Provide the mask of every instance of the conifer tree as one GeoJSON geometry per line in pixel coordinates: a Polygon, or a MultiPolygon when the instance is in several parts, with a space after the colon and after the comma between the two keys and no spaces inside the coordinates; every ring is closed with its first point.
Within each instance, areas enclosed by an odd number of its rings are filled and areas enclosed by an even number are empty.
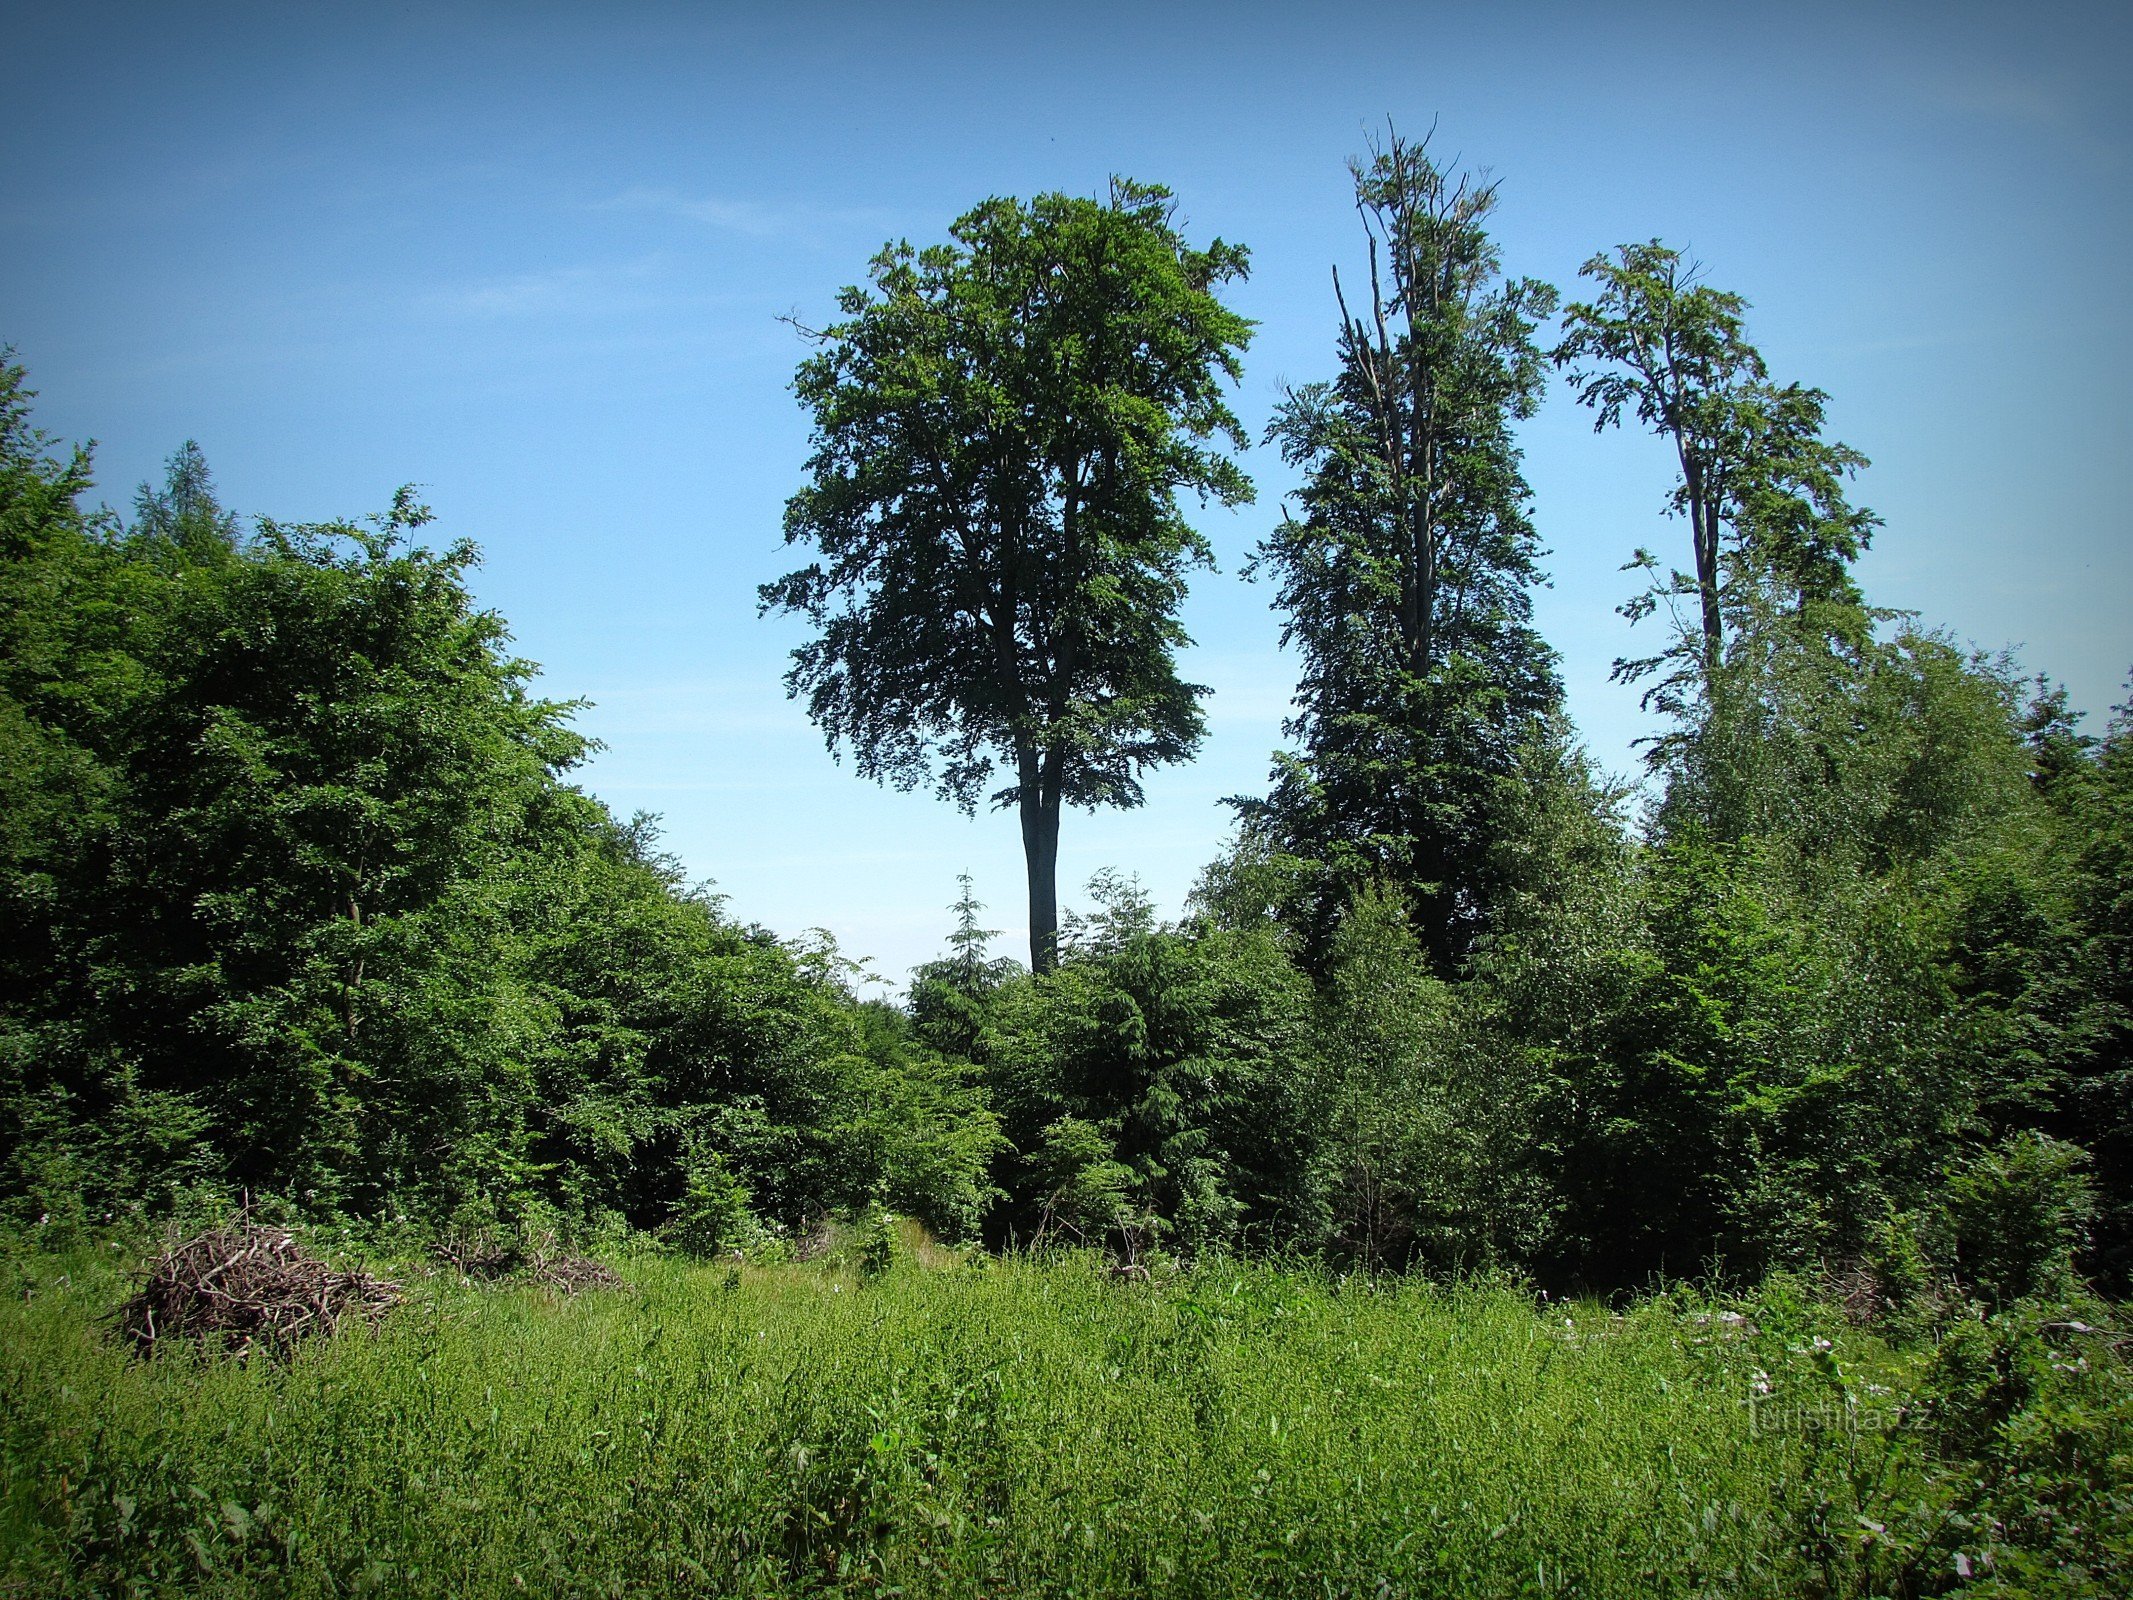
{"type": "Polygon", "coordinates": [[[993,968],[987,954],[991,940],[998,935],[999,930],[982,928],[978,919],[985,906],[975,898],[973,877],[968,872],[957,875],[959,897],[952,907],[958,921],[948,938],[951,954],[944,964],[963,987],[974,992],[982,986],[993,968]]]}
{"type": "Polygon", "coordinates": [[[1293,511],[1261,546],[1254,565],[1276,580],[1286,642],[1300,648],[1304,666],[1288,731],[1302,753],[1278,757],[1268,798],[1239,803],[1250,843],[1317,864],[1310,920],[1319,939],[1362,883],[1387,880],[1407,892],[1423,942],[1440,969],[1454,966],[1485,922],[1497,887],[1488,842],[1504,809],[1517,801],[1519,756],[1561,704],[1553,655],[1531,626],[1530,588],[1543,578],[1513,424],[1534,412],[1545,369],[1533,332],[1554,309],[1555,291],[1534,279],[1506,279],[1485,225],[1496,203],[1496,182],[1443,169],[1420,143],[1393,134],[1350,170],[1370,252],[1366,302],[1351,307],[1337,270],[1339,376],[1289,391],[1267,433],[1305,477],[1293,511]]]}

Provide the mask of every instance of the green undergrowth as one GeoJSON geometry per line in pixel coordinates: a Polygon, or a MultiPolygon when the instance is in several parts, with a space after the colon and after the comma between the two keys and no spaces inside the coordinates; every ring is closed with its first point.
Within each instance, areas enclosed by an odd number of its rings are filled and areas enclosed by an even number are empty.
{"type": "Polygon", "coordinates": [[[172,1354],[133,1361],[97,1320],[126,1292],[120,1251],[14,1257],[0,1314],[0,1594],[392,1595],[1003,1594],[1598,1596],[2126,1592],[2129,1422],[2125,1372],[2095,1320],[2062,1308],[1951,1322],[1897,1345],[1855,1331],[1782,1286],[1733,1311],[1677,1293],[1626,1310],[1551,1303],[1507,1284],[1346,1283],[1264,1267],[1209,1266],[1149,1283],[1118,1278],[1096,1261],[902,1260],[870,1274],[842,1264],[738,1268],[619,1257],[631,1289],[577,1296],[410,1275],[410,1301],[376,1332],[316,1341],[284,1366],[172,1354]]]}

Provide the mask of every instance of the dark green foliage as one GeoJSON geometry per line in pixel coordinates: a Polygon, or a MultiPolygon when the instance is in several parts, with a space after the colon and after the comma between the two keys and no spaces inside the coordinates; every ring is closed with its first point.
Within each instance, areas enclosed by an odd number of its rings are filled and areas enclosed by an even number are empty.
{"type": "Polygon", "coordinates": [[[1218,240],[1198,251],[1178,231],[1168,191],[1116,179],[1108,203],[1048,193],[1028,203],[994,199],[956,221],[948,246],[891,245],[872,262],[870,288],[850,288],[794,384],[815,425],[809,484],[788,503],[786,540],[816,547],[823,559],[761,589],[762,607],[799,613],[820,628],[787,676],[834,748],[850,746],[860,773],[907,789],[927,781],[968,812],[983,799],[1019,810],[1029,874],[1032,966],[1055,960],[1057,837],[1061,806],[1137,806],[1144,770],[1188,757],[1202,738],[1201,689],[1177,677],[1174,652],[1187,641],[1176,616],[1191,567],[1210,564],[1207,543],[1181,516],[1181,491],[1233,505],[1250,499],[1250,483],[1220,447],[1244,438],[1220,394],[1251,331],[1212,291],[1246,272],[1246,251],[1218,240]],[[1002,766],[1008,783],[986,792],[1002,766]]]}
{"type": "MultiPolygon", "coordinates": [[[[1565,308],[1566,335],[1554,352],[1602,430],[1617,424],[1626,410],[1674,445],[1681,472],[1669,508],[1690,522],[1694,571],[1672,574],[1626,608],[1633,621],[1674,595],[1695,600],[1695,620],[1679,627],[1682,648],[1657,693],[1672,704],[1695,691],[1695,671],[1710,679],[1725,658],[1730,623],[1746,592],[1769,587],[1796,616],[1853,643],[1863,637],[1864,616],[1848,568],[1868,543],[1877,518],[1846,503],[1843,482],[1867,464],[1860,453],[1822,438],[1827,397],[1821,390],[1772,383],[1760,354],[1745,338],[1745,300],[1701,283],[1701,268],[1657,240],[1594,256],[1581,271],[1600,286],[1595,301],[1565,308]]],[[[1639,677],[1666,658],[1618,664],[1624,676],[1639,677]]],[[[1656,564],[1641,550],[1636,563],[1656,573],[1656,564]]]]}
{"type": "Polygon", "coordinates": [[[2133,1413],[2112,1381],[2123,1371],[2104,1331],[2084,1320],[2095,1308],[2050,1306],[2003,1311],[1981,1321],[1965,1319],[1944,1330],[1922,1379],[1921,1409],[1932,1421],[1931,1441],[1944,1461],[1966,1463],[1960,1477],[1951,1472],[1940,1485],[1938,1522],[1910,1564],[1925,1579],[1934,1569],[1978,1579],[1982,1592],[2103,1597],[2121,1592],[2133,1578],[2133,1498],[2122,1472],[2128,1458],[2120,1431],[2133,1413]]]}
{"type": "Polygon", "coordinates": [[[1641,813],[1583,757],[1528,603],[1540,553],[1513,429],[1538,404],[1546,286],[1504,278],[1485,227],[1494,195],[1395,137],[1352,175],[1374,249],[1369,305],[1343,305],[1337,377],[1287,397],[1270,432],[1304,474],[1294,509],[1259,550],[1303,662],[1290,756],[1175,925],[1128,874],[1098,874],[1091,911],[1057,917],[1050,880],[1060,805],[1134,803],[1141,773],[1198,741],[1200,693],[1175,675],[1184,576],[1207,548],[1181,517],[1179,491],[1242,500],[1221,393],[1249,327],[1213,297],[1243,252],[1188,247],[1160,190],[983,205],[938,250],[888,250],[799,376],[817,447],[787,530],[823,557],[762,594],[821,625],[790,678],[867,773],[974,805],[1002,765],[1030,847],[1034,968],[996,958],[966,877],[943,958],[917,969],[904,1004],[859,1000],[835,946],[738,926],[658,852],[649,818],[622,824],[567,780],[587,747],[467,592],[471,548],[425,549],[411,496],[369,524],[240,525],[191,444],[125,520],[85,509],[89,463],[37,435],[13,367],[0,384],[0,1208],[59,1243],[122,1211],[212,1217],[245,1193],[273,1211],[496,1237],[644,1235],[704,1258],[844,1227],[1110,1252],[1123,1277],[1265,1251],[1363,1273],[1503,1271],[1610,1293],[1685,1276],[1836,1284],[1852,1316],[1912,1335],[2133,1276],[2133,719],[2085,737],[2062,692],[1867,603],[1849,572],[1874,523],[1845,496],[1861,457],[1824,439],[1824,396],[1771,383],[1730,297],[1655,244],[1599,259],[1558,352],[1605,426],[1631,411],[1677,445],[1697,570],[1657,581],[1630,614],[1686,603],[1648,660],[1660,712],[1641,813]]]}
{"type": "Polygon", "coordinates": [[[1631,888],[1634,918],[1571,1003],[1598,1003],[1554,1055],[1557,1097],[1546,1123],[1563,1161],[1567,1262],[1586,1280],[1633,1283],[1658,1272],[1694,1276],[1715,1264],[1746,1274],[1857,1251],[1872,1218],[1915,1196],[1962,1116],[1962,1086],[1947,1080],[1929,1047],[1936,1016],[1933,964],[1902,923],[1870,900],[1831,904],[1801,898],[1769,852],[1682,840],[1649,855],[1631,888]]]}
{"type": "Polygon", "coordinates": [[[681,1209],[692,1236],[739,1226],[736,1194],[773,1220],[861,1204],[878,1186],[945,1231],[975,1228],[995,1132],[962,1067],[877,1036],[828,961],[731,924],[651,853],[649,824],[622,826],[561,778],[586,750],[563,705],[534,698],[498,618],[473,607],[464,582],[471,546],[435,553],[408,542],[427,515],[406,494],[374,525],[260,526],[242,539],[190,445],[127,528],[81,514],[87,463],[54,459],[27,425],[19,373],[7,369],[0,479],[6,648],[0,696],[6,810],[0,991],[0,1197],[30,1217],[176,1204],[188,1188],[287,1195],[313,1213],[446,1215],[474,1203],[512,1217],[541,1206],[653,1228],[681,1209]]]}
{"type": "Polygon", "coordinates": [[[1328,1246],[1335,1258],[1372,1270],[1420,1266],[1451,1273],[1532,1261],[1550,1235],[1557,1177],[1537,1164],[1534,1135],[1548,1108],[1536,1060],[1476,1010],[1484,991],[1437,978],[1400,902],[1387,892],[1359,896],[1332,941],[1317,1014],[1325,1117],[1317,1146],[1332,1218],[1328,1246]]]}
{"type": "Polygon", "coordinates": [[[2074,1285],[2074,1259],[2083,1246],[2094,1200],[2084,1172],[2090,1158],[2077,1146],[2024,1131],[1970,1158],[1947,1184],[1946,1201],[1954,1265],[1962,1283],[1996,1309],[2022,1299],[2063,1297],[2074,1285]]]}
{"type": "Polygon", "coordinates": [[[1555,291],[1532,279],[1501,280],[1498,253],[1483,226],[1495,203],[1495,185],[1440,170],[1425,147],[1394,136],[1352,175],[1371,246],[1369,319],[1342,300],[1338,379],[1289,392],[1267,432],[1304,476],[1298,506],[1261,546],[1255,564],[1275,577],[1285,637],[1303,656],[1295,713],[1286,728],[1303,750],[1278,757],[1270,796],[1238,803],[1252,847],[1294,860],[1309,901],[1299,908],[1315,956],[1350,896],[1371,883],[1398,883],[1432,959],[1448,974],[1469,951],[1506,889],[1489,843],[1518,802],[1521,754],[1562,700],[1553,655],[1530,625],[1530,588],[1543,578],[1513,424],[1534,414],[1545,376],[1534,328],[1554,311],[1555,291]],[[1381,243],[1390,283],[1378,275],[1381,243]]]}
{"type": "Polygon", "coordinates": [[[2041,937],[2010,937],[2002,967],[2011,973],[2002,986],[2016,990],[2025,1035],[2065,1066],[2048,1124],[2051,1132],[2091,1149],[2098,1195],[2093,1265],[2120,1289],[2133,1282],[2133,703],[2120,708],[2099,744],[2073,738],[2070,723],[2054,723],[2047,699],[2043,725],[2033,729],[2036,780],[2058,829],[2065,899],[2048,904],[2041,937]]]}
{"type": "Polygon", "coordinates": [[[955,1057],[973,1059],[979,1048],[989,996],[1022,970],[1012,959],[990,957],[987,950],[998,931],[981,928],[977,920],[984,904],[975,900],[969,875],[958,876],[961,893],[952,909],[958,920],[948,939],[950,953],[942,959],[916,969],[906,1005],[915,1036],[934,1049],[955,1057]]]}
{"type": "Polygon", "coordinates": [[[1011,1201],[994,1228],[1022,1240],[1060,1229],[1093,1240],[1128,1225],[1187,1252],[1313,1245],[1320,1226],[1313,1184],[1316,1090],[1309,987],[1269,933],[1148,926],[1130,898],[1104,907],[1054,973],[1009,982],[991,999],[980,1051],[987,1085],[1017,1157],[1001,1171],[1011,1201]]]}
{"type": "Polygon", "coordinates": [[[1660,754],[1667,786],[1650,841],[1617,857],[1589,856],[1569,893],[1531,908],[1481,965],[1516,1037],[1546,1050],[1559,1087],[1546,1127],[1565,1181],[1564,1263],[1591,1280],[1634,1283],[1653,1271],[1693,1272],[1716,1259],[1733,1271],[1860,1255],[1888,1211],[1935,1204],[1945,1162],[1969,1140],[2052,1122],[2097,1031],[2071,952],[2078,944],[2050,820],[2029,779],[2021,688],[2002,670],[1919,635],[1864,648],[1841,671],[1812,639],[1773,630],[1781,646],[1757,656],[1740,633],[1713,695],[1660,754]]]}

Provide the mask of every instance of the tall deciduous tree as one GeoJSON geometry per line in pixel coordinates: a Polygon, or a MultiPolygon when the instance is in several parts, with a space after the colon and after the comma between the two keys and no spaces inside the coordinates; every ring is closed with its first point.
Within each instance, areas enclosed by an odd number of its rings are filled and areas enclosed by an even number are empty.
{"type": "MultiPolygon", "coordinates": [[[[1824,623],[1856,635],[1861,616],[1848,568],[1868,543],[1876,518],[1846,502],[1843,481],[1867,463],[1861,454],[1823,437],[1827,396],[1821,390],[1771,383],[1763,358],[1745,336],[1746,300],[1700,281],[1697,267],[1655,239],[1591,258],[1580,271],[1600,286],[1595,300],[1566,307],[1567,334],[1554,352],[1602,430],[1618,423],[1625,409],[1674,445],[1681,474],[1669,504],[1690,522],[1694,571],[1671,587],[1696,598],[1698,620],[1692,647],[1707,686],[1725,655],[1727,588],[1736,577],[1757,588],[1773,585],[1799,614],[1822,610],[1824,623]]],[[[1635,676],[1657,663],[1625,663],[1635,676]]],[[[1649,610],[1650,600],[1631,603],[1633,616],[1649,610]]]]}
{"type": "Polygon", "coordinates": [[[1351,169],[1370,254],[1368,301],[1352,306],[1335,271],[1341,313],[1339,378],[1290,392],[1267,433],[1306,475],[1291,514],[1261,546],[1257,564],[1276,576],[1287,641],[1300,647],[1304,667],[1289,730],[1304,752],[1277,765],[1272,796],[1243,806],[1246,826],[1280,850],[1325,864],[1318,911],[1341,902],[1364,880],[1392,877],[1412,898],[1421,935],[1441,967],[1453,963],[1487,913],[1491,824],[1516,786],[1520,752],[1561,699],[1552,655],[1530,625],[1530,586],[1542,578],[1513,423],[1533,413],[1546,372],[1533,332],[1555,307],[1555,291],[1534,279],[1505,280],[1486,227],[1497,185],[1440,168],[1425,145],[1394,135],[1351,169]]]}
{"type": "Polygon", "coordinates": [[[787,505],[786,541],[816,546],[822,559],[761,588],[762,609],[798,612],[821,630],[795,652],[787,688],[804,694],[832,749],[849,746],[861,774],[908,790],[930,779],[942,796],[973,812],[1000,766],[1009,780],[988,797],[1019,812],[1027,864],[1032,965],[1043,971],[1056,960],[1058,831],[1062,806],[1138,805],[1144,770],[1189,756],[1203,735],[1199,688],[1178,677],[1174,652],[1188,641],[1176,617],[1191,566],[1209,564],[1208,546],[1180,514],[1182,490],[1234,505],[1250,498],[1250,482],[1221,448],[1245,442],[1221,388],[1236,377],[1251,325],[1216,299],[1215,286],[1246,273],[1246,251],[1218,240],[1200,251],[1184,240],[1167,190],[1116,180],[1107,202],[1058,194],[990,201],[955,222],[950,245],[888,247],[872,262],[870,287],[848,289],[794,384],[815,425],[808,484],[787,505]]]}

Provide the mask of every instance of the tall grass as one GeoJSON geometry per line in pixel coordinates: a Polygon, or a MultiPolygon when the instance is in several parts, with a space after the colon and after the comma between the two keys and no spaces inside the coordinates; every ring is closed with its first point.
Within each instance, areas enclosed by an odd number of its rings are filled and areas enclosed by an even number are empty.
{"type": "Polygon", "coordinates": [[[1627,1314],[1541,1303],[1506,1286],[1344,1285],[1269,1268],[1207,1267],[1165,1284],[1121,1283],[1090,1261],[895,1269],[874,1281],[825,1267],[697,1268],[649,1257],[624,1264],[634,1292],[577,1297],[431,1283],[378,1333],[320,1341],[283,1366],[169,1356],[134,1362],[94,1326],[122,1288],[112,1267],[31,1257],[0,1315],[1,1593],[431,1596],[777,1594],[826,1589],[924,1594],[1771,1596],[1932,1588],[1920,1551],[1952,1577],[1949,1539],[1920,1520],[1948,1516],[1906,1409],[1923,1357],[1855,1337],[1820,1349],[1810,1328],[1766,1307],[1760,1331],[1662,1300],[1627,1314]]]}

